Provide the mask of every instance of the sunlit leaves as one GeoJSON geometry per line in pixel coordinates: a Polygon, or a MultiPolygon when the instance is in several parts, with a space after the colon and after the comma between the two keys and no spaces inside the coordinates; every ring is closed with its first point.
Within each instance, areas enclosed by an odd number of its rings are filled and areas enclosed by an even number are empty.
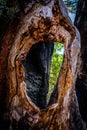
{"type": "Polygon", "coordinates": [[[51,63],[50,74],[49,85],[49,89],[48,98],[49,98],[57,81],[57,80],[60,70],[63,60],[64,54],[64,48],[63,44],[56,42],[55,42],[54,46],[54,50],[51,63]]]}

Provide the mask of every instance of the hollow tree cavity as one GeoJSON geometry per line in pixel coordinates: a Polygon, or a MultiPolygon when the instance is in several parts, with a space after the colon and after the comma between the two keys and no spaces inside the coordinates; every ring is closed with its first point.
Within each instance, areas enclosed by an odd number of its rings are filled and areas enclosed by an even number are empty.
{"type": "MultiPolygon", "coordinates": [[[[3,39],[2,48],[0,52],[0,58],[4,57],[3,60],[0,60],[1,64],[0,73],[0,89],[1,91],[6,88],[7,97],[6,98],[6,103],[2,105],[2,110],[6,106],[6,110],[2,116],[3,118],[2,122],[9,125],[4,125],[8,130],[12,129],[23,130],[37,130],[35,129],[42,130],[59,130],[57,129],[66,130],[73,130],[74,127],[77,130],[86,130],[85,125],[81,117],[79,110],[78,103],[75,90],[75,83],[79,69],[79,65],[80,43],[80,36],[77,30],[72,24],[68,16],[62,0],[50,0],[46,5],[42,4],[41,2],[37,2],[33,1],[34,3],[32,7],[32,2],[29,3],[29,6],[27,6],[27,13],[21,15],[20,21],[15,27],[16,31],[14,33],[13,28],[14,22],[11,23],[3,39]],[[60,73],[58,80],[58,85],[57,83],[58,89],[55,91],[58,93],[56,98],[55,103],[47,107],[46,106],[46,100],[43,100],[42,96],[46,99],[46,95],[40,95],[44,88],[47,87],[49,75],[49,71],[51,55],[53,50],[53,44],[51,44],[56,42],[64,43],[64,47],[65,51],[63,64],[60,73]],[[39,103],[37,100],[36,92],[34,97],[31,97],[30,86],[34,88],[38,87],[42,88],[39,94],[39,103]],[[45,59],[42,54],[47,54],[45,59]],[[49,60],[45,60],[48,58],[49,56],[49,60]],[[44,110],[41,108],[45,108],[44,110]],[[47,51],[48,48],[48,53],[47,51]],[[5,51],[5,56],[4,54],[5,51]]],[[[0,91],[0,96],[3,100],[3,95],[0,91]]]]}

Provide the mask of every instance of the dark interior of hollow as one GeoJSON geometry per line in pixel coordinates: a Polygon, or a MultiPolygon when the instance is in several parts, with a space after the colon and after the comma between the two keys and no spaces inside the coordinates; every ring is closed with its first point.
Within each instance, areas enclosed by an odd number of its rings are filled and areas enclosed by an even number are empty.
{"type": "MultiPolygon", "coordinates": [[[[55,103],[57,95],[57,85],[58,87],[57,83],[54,88],[53,92],[51,96],[48,105],[47,102],[47,95],[49,87],[49,81],[50,71],[51,61],[53,53],[54,47],[54,43],[52,42],[39,42],[35,44],[34,43],[30,49],[27,55],[25,61],[24,59],[23,64],[25,71],[25,81],[27,85],[27,94],[31,99],[33,103],[37,105],[40,109],[43,109],[52,104],[55,103]]],[[[87,122],[87,102],[84,102],[87,100],[86,91],[86,85],[85,87],[84,84],[83,79],[81,82],[81,79],[77,79],[76,84],[76,92],[78,100],[80,111],[81,117],[82,115],[83,120],[87,122]],[[81,87],[82,85],[83,87],[81,87]],[[82,88],[84,87],[84,89],[82,88]]],[[[85,67],[84,68],[85,70],[85,67]]]]}
{"type": "MultiPolygon", "coordinates": [[[[54,48],[54,43],[52,42],[39,42],[35,44],[30,48],[30,49],[27,55],[25,61],[24,59],[23,64],[25,71],[25,81],[27,85],[27,94],[31,99],[33,103],[37,105],[40,109],[43,109],[47,107],[48,106],[47,103],[47,95],[49,87],[49,78],[50,70],[51,60],[54,48]]],[[[56,85],[55,87],[51,97],[49,104],[50,106],[53,102],[54,103],[56,96],[56,85]]]]}

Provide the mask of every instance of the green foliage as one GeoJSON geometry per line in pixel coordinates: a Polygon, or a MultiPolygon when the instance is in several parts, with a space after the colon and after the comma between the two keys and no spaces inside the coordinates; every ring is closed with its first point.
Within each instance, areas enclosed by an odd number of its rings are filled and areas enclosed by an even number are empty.
{"type": "Polygon", "coordinates": [[[7,1],[8,0],[0,0],[0,4],[3,6],[5,6],[7,1]]]}
{"type": "Polygon", "coordinates": [[[64,54],[64,48],[63,44],[59,43],[60,42],[55,42],[54,46],[54,50],[51,62],[50,74],[49,85],[48,100],[52,92],[57,81],[57,80],[60,70],[63,60],[64,54]]]}
{"type": "Polygon", "coordinates": [[[0,16],[7,17],[9,17],[12,12],[13,14],[14,8],[10,6],[9,5],[8,3],[10,2],[7,0],[0,0],[0,16]]]}
{"type": "Polygon", "coordinates": [[[1,16],[6,5],[6,0],[0,0],[0,14],[1,16]]]}

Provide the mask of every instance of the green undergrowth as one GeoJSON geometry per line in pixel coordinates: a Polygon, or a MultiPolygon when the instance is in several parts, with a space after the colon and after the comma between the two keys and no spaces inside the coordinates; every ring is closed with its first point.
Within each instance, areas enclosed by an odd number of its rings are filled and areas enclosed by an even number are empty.
{"type": "Polygon", "coordinates": [[[60,70],[63,62],[64,52],[64,45],[58,42],[55,42],[54,47],[54,49],[51,62],[50,74],[49,83],[49,87],[48,98],[47,99],[49,100],[51,94],[57,81],[60,70]]]}

